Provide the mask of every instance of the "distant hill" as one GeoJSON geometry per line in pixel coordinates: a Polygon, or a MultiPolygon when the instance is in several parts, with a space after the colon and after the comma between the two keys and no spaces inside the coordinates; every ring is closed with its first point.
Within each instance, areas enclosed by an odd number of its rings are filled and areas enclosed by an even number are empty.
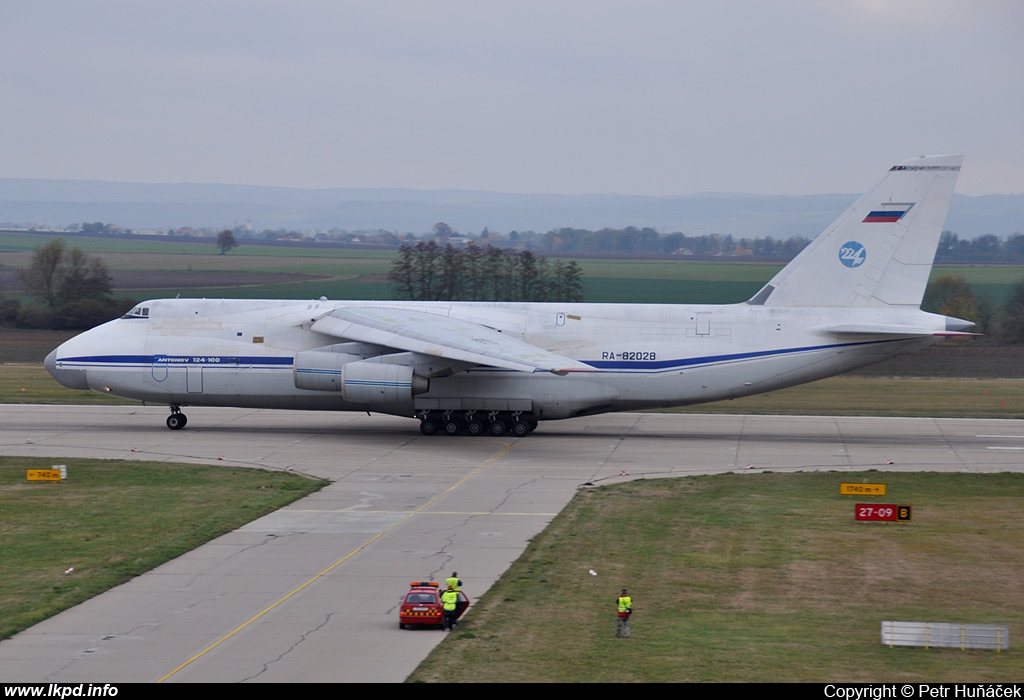
{"type": "MultiPolygon", "coordinates": [[[[423,234],[442,221],[460,232],[478,233],[484,228],[503,233],[530,230],[541,233],[562,227],[590,229],[636,227],[698,235],[716,233],[742,237],[814,237],[859,195],[831,194],[796,196],[713,193],[675,196],[583,195],[538,195],[452,190],[360,189],[311,189],[203,184],[135,184],[91,181],[0,179],[0,223],[33,224],[61,227],[82,222],[104,222],[131,229],[224,228],[249,223],[255,231],[281,229],[309,231],[382,229],[423,234]]],[[[969,240],[988,233],[1001,237],[1024,232],[1024,195],[954,196],[946,228],[969,240]]]]}

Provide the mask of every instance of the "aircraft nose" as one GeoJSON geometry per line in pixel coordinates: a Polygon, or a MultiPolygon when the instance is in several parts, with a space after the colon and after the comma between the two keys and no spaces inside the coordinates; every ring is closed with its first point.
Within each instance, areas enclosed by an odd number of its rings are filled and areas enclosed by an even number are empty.
{"type": "Polygon", "coordinates": [[[50,374],[56,378],[56,349],[48,354],[44,360],[44,367],[50,374]]]}
{"type": "Polygon", "coordinates": [[[67,388],[85,390],[89,390],[89,386],[87,382],[86,371],[79,369],[69,369],[58,366],[57,356],[58,348],[48,354],[44,360],[44,366],[48,373],[58,382],[67,388]]]}

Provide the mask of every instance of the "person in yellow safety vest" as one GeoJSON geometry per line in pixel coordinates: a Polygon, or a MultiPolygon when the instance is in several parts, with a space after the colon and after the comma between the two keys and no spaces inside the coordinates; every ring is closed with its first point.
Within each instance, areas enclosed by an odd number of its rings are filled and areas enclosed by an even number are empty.
{"type": "Polygon", "coordinates": [[[446,586],[453,589],[457,591],[462,587],[462,581],[458,577],[458,573],[455,571],[453,571],[451,576],[446,579],[446,586]]]}
{"type": "Polygon", "coordinates": [[[617,610],[616,637],[630,637],[630,617],[632,613],[632,600],[628,593],[627,589],[623,588],[617,600],[617,610]]]}
{"type": "Polygon", "coordinates": [[[448,630],[452,630],[457,622],[457,617],[458,591],[449,585],[446,591],[441,595],[441,599],[443,611],[443,629],[448,630]]]}

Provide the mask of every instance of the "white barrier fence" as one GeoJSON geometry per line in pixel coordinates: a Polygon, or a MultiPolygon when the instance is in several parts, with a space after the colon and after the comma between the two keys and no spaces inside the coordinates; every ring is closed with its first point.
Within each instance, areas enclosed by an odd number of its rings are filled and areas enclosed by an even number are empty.
{"type": "Polygon", "coordinates": [[[884,645],[892,647],[901,646],[958,648],[962,650],[969,649],[993,649],[998,651],[1009,649],[1009,630],[1007,625],[893,621],[882,621],[881,626],[881,640],[884,645]]]}

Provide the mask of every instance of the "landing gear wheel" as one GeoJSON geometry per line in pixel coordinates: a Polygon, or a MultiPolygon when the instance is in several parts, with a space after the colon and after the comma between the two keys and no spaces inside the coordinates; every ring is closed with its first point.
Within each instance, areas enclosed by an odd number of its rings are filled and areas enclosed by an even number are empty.
{"type": "Polygon", "coordinates": [[[422,434],[426,436],[430,436],[435,435],[439,432],[440,428],[439,424],[435,421],[430,419],[425,419],[421,421],[420,429],[422,434]]]}
{"type": "Polygon", "coordinates": [[[485,424],[478,420],[471,420],[467,422],[465,429],[468,435],[475,436],[483,435],[485,432],[485,424]]]}
{"type": "Polygon", "coordinates": [[[504,420],[496,419],[489,424],[489,434],[492,436],[499,437],[504,435],[508,430],[508,425],[504,420]]]}
{"type": "Polygon", "coordinates": [[[183,413],[177,412],[178,413],[173,413],[167,418],[166,423],[167,427],[172,430],[179,430],[185,427],[187,423],[187,418],[183,413]]]}
{"type": "Polygon", "coordinates": [[[456,435],[461,432],[462,428],[461,424],[457,420],[453,419],[448,419],[444,424],[443,428],[446,435],[452,436],[456,435]]]}
{"type": "Polygon", "coordinates": [[[516,437],[525,437],[531,432],[531,428],[527,422],[517,420],[511,424],[511,434],[516,437]]]}

